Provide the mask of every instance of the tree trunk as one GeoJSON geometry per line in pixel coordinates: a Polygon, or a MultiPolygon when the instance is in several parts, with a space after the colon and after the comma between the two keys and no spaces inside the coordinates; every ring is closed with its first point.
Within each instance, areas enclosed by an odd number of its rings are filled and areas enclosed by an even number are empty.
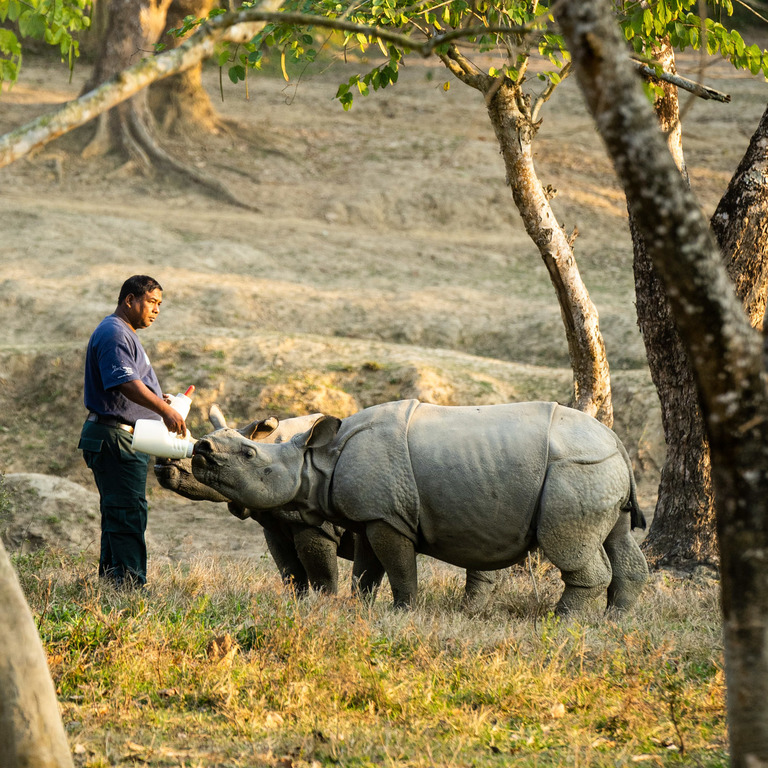
{"type": "MultiPolygon", "coordinates": [[[[221,122],[202,83],[202,74],[203,64],[201,62],[194,67],[156,83],[150,88],[149,99],[150,108],[154,117],[164,133],[192,138],[203,138],[207,135],[218,132],[221,122]]],[[[179,28],[187,16],[205,18],[215,4],[215,0],[173,0],[167,12],[165,26],[166,30],[179,28]]],[[[166,31],[160,38],[169,47],[176,47],[190,36],[177,37],[166,31]]]]}
{"type": "MultiPolygon", "coordinates": [[[[84,156],[102,155],[114,150],[126,157],[143,172],[152,174],[157,166],[192,180],[220,199],[252,211],[249,203],[240,199],[231,189],[215,178],[173,157],[160,146],[155,135],[155,126],[147,91],[143,90],[136,96],[101,115],[97,120],[95,134],[83,152],[84,156]]],[[[153,47],[166,29],[166,19],[172,0],[111,0],[106,34],[91,77],[84,89],[84,94],[126,68],[154,55],[153,47]]],[[[177,86],[186,89],[169,101],[171,90],[159,91],[161,103],[167,107],[166,122],[177,132],[200,139],[203,134],[209,135],[217,121],[208,97],[201,84],[202,56],[195,63],[170,78],[177,86]]],[[[189,0],[190,6],[180,5],[177,14],[192,7],[201,11],[214,0],[189,0]]],[[[264,26],[262,21],[251,24],[240,24],[240,34],[255,33],[264,26]]],[[[283,0],[267,0],[260,6],[266,10],[277,9],[283,0]]],[[[176,0],[181,4],[188,0],[176,0]]]]}
{"type": "Polygon", "coordinates": [[[3,768],[72,768],[73,762],[61,718],[54,688],[34,621],[4,547],[0,541],[0,679],[0,751],[3,768]]]}
{"type": "Polygon", "coordinates": [[[508,80],[492,77],[481,72],[454,48],[442,60],[459,79],[483,93],[490,118],[504,159],[507,180],[527,232],[536,245],[548,270],[557,295],[565,330],[574,378],[573,407],[590,414],[609,426],[613,424],[613,414],[610,375],[603,337],[599,329],[598,313],[581,278],[573,251],[572,242],[558,223],[549,202],[549,197],[537,175],[533,161],[532,143],[537,127],[531,119],[529,104],[520,89],[508,80]]]}
{"type": "MultiPolygon", "coordinates": [[[[652,264],[641,231],[636,225],[632,202],[627,199],[634,253],[634,271],[638,322],[644,341],[650,372],[659,397],[667,451],[661,474],[658,497],[652,525],[643,545],[646,556],[653,565],[688,569],[700,563],[716,568],[718,563],[709,449],[692,371],[666,297],[664,286],[652,264]]],[[[688,178],[683,155],[677,88],[667,83],[659,83],[664,94],[656,97],[654,107],[669,150],[686,183],[688,178]]],[[[674,52],[669,45],[653,53],[666,72],[675,73],[674,52]]]]}
{"type": "Polygon", "coordinates": [[[711,221],[712,229],[720,245],[728,272],[736,287],[737,294],[742,301],[753,328],[762,329],[768,290],[768,107],[750,141],[748,149],[719,204],[711,221]]]}
{"type": "MultiPolygon", "coordinates": [[[[166,12],[171,0],[111,0],[106,32],[90,78],[83,88],[84,94],[128,67],[153,54],[152,48],[164,30],[166,12]]],[[[146,90],[97,118],[95,135],[83,153],[87,156],[117,151],[131,159],[145,169],[151,168],[152,163],[147,142],[152,143],[152,120],[148,109],[146,90]]]]}
{"type": "Polygon", "coordinates": [[[721,581],[731,762],[735,768],[751,768],[768,763],[768,401],[762,340],[748,323],[706,221],[668,152],[631,67],[608,0],[568,0],[552,8],[574,59],[577,77],[634,212],[637,227],[642,230],[650,259],[663,279],[674,318],[695,373],[710,446],[721,564],[721,581]]]}

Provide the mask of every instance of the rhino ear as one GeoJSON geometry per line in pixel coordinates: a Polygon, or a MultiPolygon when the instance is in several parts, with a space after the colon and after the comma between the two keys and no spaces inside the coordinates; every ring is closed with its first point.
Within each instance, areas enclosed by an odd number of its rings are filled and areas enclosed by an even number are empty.
{"type": "Polygon", "coordinates": [[[245,427],[235,430],[248,439],[253,440],[262,440],[274,432],[277,428],[279,424],[279,420],[275,417],[269,417],[262,420],[255,420],[245,427]]]}
{"type": "Polygon", "coordinates": [[[226,428],[226,420],[220,408],[217,404],[212,404],[209,411],[209,420],[215,429],[226,428]]]}
{"type": "Polygon", "coordinates": [[[331,442],[335,437],[341,425],[341,420],[335,417],[321,416],[308,431],[294,437],[293,440],[298,447],[303,448],[313,448],[325,446],[331,442]]]}

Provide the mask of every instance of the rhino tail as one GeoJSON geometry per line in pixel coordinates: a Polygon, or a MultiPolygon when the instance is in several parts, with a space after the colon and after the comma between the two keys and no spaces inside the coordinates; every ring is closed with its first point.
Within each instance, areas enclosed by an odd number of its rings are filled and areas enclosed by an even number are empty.
{"type": "Polygon", "coordinates": [[[630,525],[632,530],[639,528],[645,530],[647,526],[647,522],[637,499],[637,488],[633,470],[630,458],[623,443],[617,436],[616,441],[620,451],[626,463],[629,475],[630,483],[630,492],[628,498],[622,507],[622,511],[630,512],[630,525]]]}

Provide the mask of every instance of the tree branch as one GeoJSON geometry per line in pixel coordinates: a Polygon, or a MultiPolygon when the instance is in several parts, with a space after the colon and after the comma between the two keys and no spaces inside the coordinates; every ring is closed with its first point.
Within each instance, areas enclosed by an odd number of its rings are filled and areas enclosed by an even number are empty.
{"type": "MultiPolygon", "coordinates": [[[[330,19],[306,14],[277,12],[284,0],[266,0],[259,8],[219,15],[200,24],[198,31],[177,47],[146,59],[120,73],[79,98],[0,137],[0,169],[37,148],[86,123],[124,101],[155,82],[188,69],[213,55],[216,43],[222,42],[247,43],[268,23],[283,23],[311,27],[320,27],[374,37],[427,57],[441,47],[459,39],[489,34],[530,34],[536,31],[532,26],[491,26],[479,25],[456,29],[421,40],[381,27],[373,27],[340,19],[330,19]]],[[[664,73],[658,74],[651,68],[638,62],[652,76],[669,81],[704,98],[730,101],[730,97],[681,77],[664,73]]],[[[445,63],[447,54],[440,54],[445,63]]],[[[465,71],[463,80],[470,74],[465,71]]]]}
{"type": "Polygon", "coordinates": [[[667,82],[691,93],[705,100],[713,100],[725,103],[730,103],[731,96],[676,74],[666,72],[647,65],[640,61],[632,59],[632,62],[636,68],[649,77],[667,82]]]}
{"type": "Polygon", "coordinates": [[[276,12],[284,0],[266,0],[260,8],[219,15],[202,23],[197,32],[176,48],[145,59],[120,73],[79,98],[0,137],[0,169],[37,148],[84,124],[134,95],[155,82],[188,69],[213,55],[216,42],[248,43],[266,23],[283,23],[321,27],[362,34],[380,39],[427,56],[431,55],[438,47],[457,39],[485,34],[506,33],[527,34],[533,32],[533,28],[513,26],[476,26],[453,30],[421,41],[380,27],[372,27],[338,19],[330,19],[305,14],[276,12]]]}
{"type": "MultiPolygon", "coordinates": [[[[114,76],[83,96],[64,105],[56,111],[44,115],[0,137],[0,169],[37,148],[80,126],[121,103],[155,82],[188,69],[213,55],[216,43],[220,41],[239,42],[249,41],[267,23],[262,21],[255,25],[247,13],[221,15],[202,25],[194,35],[176,48],[146,59],[114,76]]],[[[265,0],[264,4],[274,10],[282,5],[283,0],[265,0]]]]}

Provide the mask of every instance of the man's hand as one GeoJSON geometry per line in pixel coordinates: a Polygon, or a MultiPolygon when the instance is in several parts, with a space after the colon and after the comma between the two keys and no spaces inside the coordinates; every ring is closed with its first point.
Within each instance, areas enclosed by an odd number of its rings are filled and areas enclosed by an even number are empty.
{"type": "Polygon", "coordinates": [[[166,407],[160,414],[166,427],[169,432],[178,434],[184,437],[187,433],[187,429],[184,418],[174,409],[170,406],[164,403],[166,407]]]}
{"type": "Polygon", "coordinates": [[[186,437],[187,429],[184,418],[162,398],[156,396],[141,380],[134,380],[119,385],[118,389],[126,398],[160,415],[168,431],[186,437]]]}

